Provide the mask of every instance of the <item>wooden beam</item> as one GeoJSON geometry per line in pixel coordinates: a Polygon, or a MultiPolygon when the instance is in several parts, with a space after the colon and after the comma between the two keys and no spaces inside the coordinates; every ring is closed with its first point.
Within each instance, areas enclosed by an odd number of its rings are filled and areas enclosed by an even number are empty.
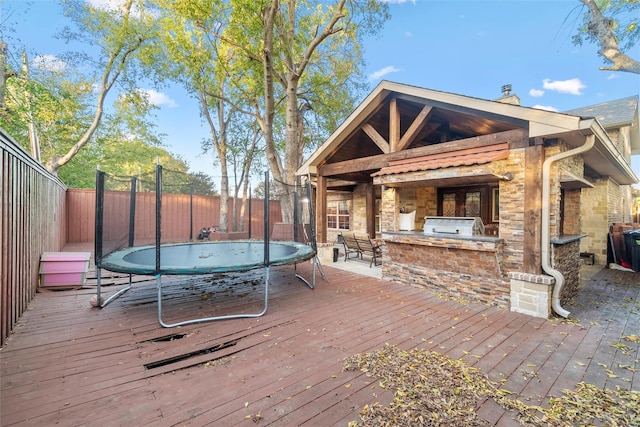
{"type": "Polygon", "coordinates": [[[389,153],[389,144],[377,131],[373,126],[367,123],[362,126],[362,129],[380,149],[384,154],[389,153]]]}
{"type": "Polygon", "coordinates": [[[405,150],[414,140],[418,133],[424,128],[427,123],[428,118],[433,109],[431,106],[425,105],[421,111],[411,124],[409,128],[402,137],[399,142],[397,149],[397,151],[405,150]]]}
{"type": "Polygon", "coordinates": [[[327,179],[321,176],[317,176],[316,195],[316,239],[318,243],[326,243],[327,239],[327,224],[326,220],[327,216],[327,179]]]}
{"type": "Polygon", "coordinates": [[[374,187],[372,182],[366,184],[366,222],[367,232],[370,238],[374,239],[376,237],[375,222],[375,218],[376,214],[375,209],[375,200],[374,187]]]}
{"type": "Polygon", "coordinates": [[[544,161],[544,148],[541,144],[525,148],[524,204],[523,244],[525,249],[523,256],[523,271],[527,273],[536,274],[541,274],[541,243],[542,225],[541,221],[542,193],[542,165],[544,161]]]}
{"type": "Polygon", "coordinates": [[[390,101],[389,110],[389,138],[390,152],[394,152],[398,151],[398,144],[400,140],[400,113],[397,104],[397,100],[394,96],[390,101]]]}
{"type": "Polygon", "coordinates": [[[359,185],[359,182],[348,180],[331,179],[327,179],[327,185],[326,183],[327,188],[346,187],[359,185]]]}
{"type": "Polygon", "coordinates": [[[318,176],[323,176],[327,177],[341,174],[380,169],[389,165],[389,161],[396,160],[407,159],[445,152],[477,147],[494,144],[498,142],[510,142],[510,148],[512,140],[515,144],[520,144],[524,134],[524,130],[518,129],[470,138],[431,145],[407,150],[349,160],[341,162],[326,164],[318,167],[318,176]]]}
{"type": "MultiPolygon", "coordinates": [[[[498,120],[522,128],[528,127],[528,120],[523,119],[484,110],[485,107],[478,105],[479,108],[472,108],[474,107],[447,103],[431,99],[427,101],[429,105],[436,108],[484,118],[490,120],[498,120]]],[[[397,93],[396,95],[397,99],[421,104],[425,104],[425,99],[420,97],[403,93],[397,93]]],[[[477,102],[483,103],[483,100],[474,101],[472,100],[469,105],[477,105],[477,102]]]]}

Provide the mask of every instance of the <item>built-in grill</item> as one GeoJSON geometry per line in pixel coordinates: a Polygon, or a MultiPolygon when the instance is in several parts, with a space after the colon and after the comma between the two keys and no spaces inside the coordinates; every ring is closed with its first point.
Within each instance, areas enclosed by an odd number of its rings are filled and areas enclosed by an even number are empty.
{"type": "Polygon", "coordinates": [[[438,235],[447,236],[445,235],[467,236],[480,235],[484,234],[484,226],[480,217],[451,217],[429,216],[425,216],[424,234],[438,235]]]}

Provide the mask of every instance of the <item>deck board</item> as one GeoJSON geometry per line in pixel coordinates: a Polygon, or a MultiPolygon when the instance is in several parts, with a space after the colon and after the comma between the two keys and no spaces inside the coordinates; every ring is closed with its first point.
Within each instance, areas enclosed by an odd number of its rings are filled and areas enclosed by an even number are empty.
{"type": "MultiPolygon", "coordinates": [[[[135,275],[132,289],[103,309],[90,307],[89,298],[95,293],[93,277],[82,290],[39,292],[0,352],[0,425],[199,425],[340,426],[357,419],[362,406],[379,401],[387,405],[393,398],[393,391],[381,388],[377,379],[361,372],[343,371],[343,359],[357,353],[377,350],[389,343],[406,350],[420,348],[445,353],[483,371],[491,379],[529,403],[545,406],[547,399],[584,380],[605,387],[640,388],[637,343],[621,341],[623,336],[636,333],[640,326],[638,277],[632,273],[604,270],[595,275],[568,309],[572,312],[572,321],[538,319],[487,305],[469,304],[443,299],[422,288],[372,278],[325,266],[330,282],[318,278],[313,291],[297,279],[290,265],[271,269],[268,313],[263,317],[194,324],[176,328],[162,328],[157,321],[155,279],[135,275]]],[[[163,277],[165,321],[175,321],[202,315],[261,310],[263,270],[220,276],[163,277]]],[[[477,412],[495,425],[515,426],[514,415],[487,400],[477,412]]],[[[129,279],[112,275],[106,293],[119,289],[129,279]]],[[[308,277],[311,269],[307,262],[296,269],[308,277]]]]}

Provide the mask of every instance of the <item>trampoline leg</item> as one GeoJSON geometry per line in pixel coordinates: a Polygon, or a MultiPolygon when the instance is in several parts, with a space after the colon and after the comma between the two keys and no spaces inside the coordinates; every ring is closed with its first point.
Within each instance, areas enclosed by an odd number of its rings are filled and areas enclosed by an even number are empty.
{"type": "Polygon", "coordinates": [[[318,266],[318,268],[320,271],[321,275],[325,281],[329,282],[329,280],[324,270],[320,260],[317,255],[314,258],[314,267],[316,262],[318,266]]]}
{"type": "MultiPolygon", "coordinates": [[[[313,267],[312,268],[312,274],[311,281],[309,281],[300,274],[296,273],[296,277],[303,281],[309,288],[314,289],[316,280],[316,264],[320,272],[325,281],[329,282],[329,281],[322,267],[322,265],[319,259],[316,254],[312,260],[313,267]]],[[[295,264],[294,267],[295,269],[295,264]]]]}
{"type": "Polygon", "coordinates": [[[99,308],[103,308],[124,293],[129,290],[132,286],[132,274],[129,274],[129,281],[127,287],[116,292],[100,304],[101,298],[101,270],[97,265],[96,267],[97,289],[96,295],[97,293],[97,300],[99,308]]]}
{"type": "Polygon", "coordinates": [[[170,328],[173,327],[205,322],[220,320],[224,320],[240,318],[254,318],[262,316],[267,312],[268,306],[268,292],[270,280],[270,266],[265,266],[264,302],[262,311],[258,313],[225,315],[199,318],[173,323],[164,323],[162,316],[162,282],[161,275],[156,275],[157,291],[158,321],[162,327],[170,328]]]}

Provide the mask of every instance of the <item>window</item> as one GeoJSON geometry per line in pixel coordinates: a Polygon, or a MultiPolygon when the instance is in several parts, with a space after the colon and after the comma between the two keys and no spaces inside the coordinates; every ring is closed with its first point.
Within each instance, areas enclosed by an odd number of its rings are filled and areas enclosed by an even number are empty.
{"type": "Polygon", "coordinates": [[[442,197],[442,216],[452,217],[456,217],[456,193],[445,193],[442,197]]]}
{"type": "Polygon", "coordinates": [[[334,203],[329,203],[327,211],[328,212],[327,219],[327,225],[329,229],[334,229],[349,230],[349,207],[347,201],[339,201],[334,203]]]}
{"type": "Polygon", "coordinates": [[[497,210],[497,188],[494,186],[472,186],[468,187],[443,188],[438,191],[438,204],[437,211],[439,216],[472,217],[480,217],[485,225],[499,221],[499,216],[497,210]]]}
{"type": "Polygon", "coordinates": [[[481,206],[480,204],[481,200],[480,191],[467,191],[465,195],[465,217],[476,217],[481,216],[481,206]]]}

